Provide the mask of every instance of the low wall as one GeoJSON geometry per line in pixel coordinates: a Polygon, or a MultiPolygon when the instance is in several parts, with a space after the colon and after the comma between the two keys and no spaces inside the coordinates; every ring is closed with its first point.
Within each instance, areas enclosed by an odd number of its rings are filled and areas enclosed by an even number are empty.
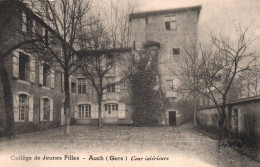
{"type": "MultiPolygon", "coordinates": [[[[253,138],[259,138],[260,134],[260,100],[258,99],[246,99],[242,100],[228,103],[225,111],[227,116],[225,121],[224,128],[230,132],[239,136],[247,136],[253,138]]],[[[209,107],[205,107],[197,109],[196,118],[199,125],[208,127],[217,128],[217,122],[219,114],[218,113],[216,107],[212,106],[207,106],[209,107]]]]}

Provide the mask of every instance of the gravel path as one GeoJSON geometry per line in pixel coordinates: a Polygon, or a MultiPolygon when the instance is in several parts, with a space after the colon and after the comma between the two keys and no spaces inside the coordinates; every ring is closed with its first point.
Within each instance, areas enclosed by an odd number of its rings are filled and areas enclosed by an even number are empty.
{"type": "Polygon", "coordinates": [[[0,163],[8,166],[12,165],[19,166],[56,166],[61,164],[69,166],[113,166],[141,166],[145,165],[154,166],[174,166],[223,167],[258,167],[260,164],[250,159],[227,147],[223,148],[220,153],[216,153],[216,141],[208,137],[201,134],[193,129],[192,125],[188,124],[178,127],[134,127],[112,126],[101,127],[89,126],[71,126],[71,136],[63,136],[63,127],[33,133],[19,134],[13,140],[0,139],[0,163]],[[51,157],[61,157],[62,160],[57,161],[49,160],[43,160],[44,155],[51,157]],[[33,160],[29,161],[21,160],[25,157],[30,157],[34,158],[37,154],[42,160],[33,160]],[[73,156],[78,159],[80,160],[72,160],[73,156]],[[67,155],[69,160],[65,160],[65,155],[67,155]],[[97,160],[92,160],[90,154],[92,158],[97,160]],[[167,160],[162,158],[169,158],[167,160]]]}

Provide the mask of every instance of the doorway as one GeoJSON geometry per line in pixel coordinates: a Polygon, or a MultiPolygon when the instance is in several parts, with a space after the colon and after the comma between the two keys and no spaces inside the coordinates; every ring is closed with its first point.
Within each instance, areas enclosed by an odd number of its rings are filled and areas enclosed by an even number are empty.
{"type": "Polygon", "coordinates": [[[237,135],[238,133],[238,109],[234,109],[232,113],[232,131],[234,135],[237,135]]]}
{"type": "Polygon", "coordinates": [[[176,111],[169,111],[169,126],[176,126],[176,111]]]}

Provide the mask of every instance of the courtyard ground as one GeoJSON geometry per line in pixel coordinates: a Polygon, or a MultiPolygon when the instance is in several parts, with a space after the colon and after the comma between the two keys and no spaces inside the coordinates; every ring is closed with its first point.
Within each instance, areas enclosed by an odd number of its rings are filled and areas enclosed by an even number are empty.
{"type": "Polygon", "coordinates": [[[192,124],[188,124],[178,127],[144,127],[110,126],[99,127],[93,126],[71,126],[71,136],[64,136],[63,133],[64,128],[62,127],[32,133],[18,134],[14,139],[8,140],[4,138],[0,139],[0,164],[6,166],[81,166],[91,167],[96,166],[167,166],[175,167],[177,166],[208,167],[258,167],[260,164],[250,159],[227,147],[223,147],[220,153],[216,153],[216,141],[194,130],[192,124]],[[46,159],[43,157],[49,157],[46,159]]]}

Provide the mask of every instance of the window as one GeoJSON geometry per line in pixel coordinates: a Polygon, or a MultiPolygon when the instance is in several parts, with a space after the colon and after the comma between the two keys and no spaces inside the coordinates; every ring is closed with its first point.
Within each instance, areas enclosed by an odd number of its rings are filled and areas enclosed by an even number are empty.
{"type": "Polygon", "coordinates": [[[19,55],[19,79],[27,81],[29,80],[29,74],[30,70],[29,63],[29,56],[26,55],[20,52],[19,55]]]}
{"type": "Polygon", "coordinates": [[[49,33],[47,29],[43,28],[42,32],[43,30],[44,44],[47,48],[48,47],[49,41],[49,33]]]}
{"type": "Polygon", "coordinates": [[[71,93],[76,93],[76,83],[75,82],[71,82],[71,93]]]}
{"type": "Polygon", "coordinates": [[[50,102],[48,98],[44,98],[43,101],[43,120],[48,121],[50,120],[50,102]]]}
{"type": "Polygon", "coordinates": [[[174,15],[172,16],[166,16],[165,19],[166,19],[165,24],[166,30],[170,31],[171,30],[177,30],[176,16],[174,15]]]}
{"type": "Polygon", "coordinates": [[[79,79],[78,80],[78,94],[85,94],[86,92],[86,79],[85,78],[81,78],[79,79]]]}
{"type": "Polygon", "coordinates": [[[46,64],[43,64],[43,86],[50,87],[50,68],[51,70],[50,65],[46,64]]]}
{"type": "Polygon", "coordinates": [[[172,54],[175,55],[179,55],[180,53],[180,48],[172,48],[172,54]]]}
{"type": "Polygon", "coordinates": [[[114,111],[118,111],[118,104],[105,104],[104,107],[105,107],[105,111],[109,112],[107,113],[110,114],[111,114],[113,110],[114,111]]]}
{"type": "Polygon", "coordinates": [[[91,105],[79,105],[78,108],[78,113],[79,111],[78,115],[79,113],[79,118],[91,118],[91,105]]]}
{"type": "Polygon", "coordinates": [[[115,83],[114,85],[115,81],[115,77],[109,77],[105,78],[107,79],[108,86],[107,87],[107,92],[111,93],[114,92],[115,92],[115,83]]]}
{"type": "Polygon", "coordinates": [[[172,55],[174,60],[179,60],[180,58],[180,48],[172,48],[172,55]]]}
{"type": "Polygon", "coordinates": [[[32,28],[33,30],[33,21],[30,16],[26,15],[26,31],[28,35],[28,36],[32,37],[33,33],[32,28]]]}
{"type": "Polygon", "coordinates": [[[115,92],[115,85],[108,85],[107,90],[107,92],[112,92],[110,93],[115,92]]]}
{"type": "Polygon", "coordinates": [[[23,94],[20,94],[19,97],[19,121],[27,121],[28,109],[29,109],[28,102],[28,96],[23,94]]]}
{"type": "Polygon", "coordinates": [[[166,91],[168,92],[172,92],[174,89],[173,80],[166,80],[166,91]]]}
{"type": "Polygon", "coordinates": [[[22,32],[26,33],[27,35],[31,37],[32,35],[32,31],[33,21],[29,15],[25,12],[23,10],[22,15],[22,32]]]}

